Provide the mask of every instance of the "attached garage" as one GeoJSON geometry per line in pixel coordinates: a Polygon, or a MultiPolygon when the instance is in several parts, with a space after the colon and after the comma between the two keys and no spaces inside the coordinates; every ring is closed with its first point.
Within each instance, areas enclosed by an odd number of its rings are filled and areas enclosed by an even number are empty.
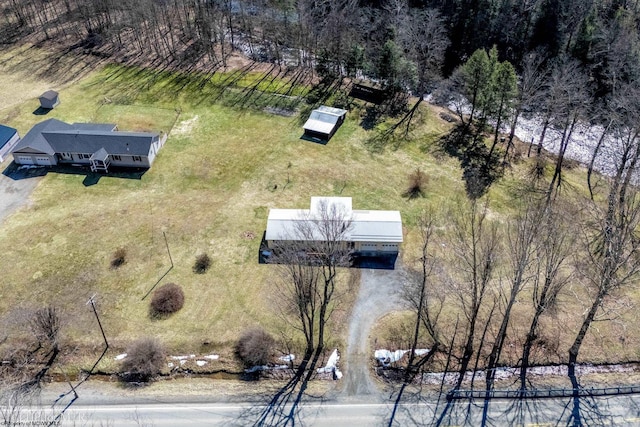
{"type": "Polygon", "coordinates": [[[19,165],[27,165],[48,166],[52,166],[58,164],[51,156],[44,154],[15,153],[14,151],[13,155],[15,163],[19,165]]]}
{"type": "Polygon", "coordinates": [[[48,157],[37,156],[36,158],[35,156],[35,163],[36,165],[45,166],[50,166],[53,164],[50,158],[48,157]]]}
{"type": "Polygon", "coordinates": [[[13,157],[16,164],[27,165],[34,165],[35,163],[33,157],[29,156],[18,155],[13,157]]]}

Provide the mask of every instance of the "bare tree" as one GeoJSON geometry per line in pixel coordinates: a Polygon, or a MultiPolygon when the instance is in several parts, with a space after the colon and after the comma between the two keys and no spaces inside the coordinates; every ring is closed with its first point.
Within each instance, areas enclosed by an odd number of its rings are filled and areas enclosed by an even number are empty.
{"type": "Polygon", "coordinates": [[[427,88],[441,79],[440,68],[444,59],[444,54],[449,42],[446,36],[443,20],[436,9],[426,9],[410,8],[406,13],[405,19],[398,28],[400,32],[400,41],[404,49],[408,51],[408,57],[415,65],[417,69],[417,83],[415,89],[415,93],[418,98],[410,110],[395,126],[396,128],[405,123],[405,136],[407,135],[410,127],[411,121],[423,99],[427,88]]]}
{"type": "MultiPolygon", "coordinates": [[[[551,93],[553,93],[553,104],[549,108],[556,113],[552,123],[562,132],[557,152],[555,169],[547,194],[547,200],[550,200],[562,183],[562,168],[565,154],[577,124],[582,120],[588,123],[588,108],[590,100],[588,78],[577,62],[569,60],[562,60],[554,69],[551,76],[551,93]]],[[[538,150],[540,154],[544,132],[544,128],[538,150]]]]}
{"type": "MultiPolygon", "coordinates": [[[[7,320],[15,334],[16,343],[12,342],[0,349],[0,420],[7,425],[19,425],[21,412],[32,401],[37,398],[42,382],[60,354],[60,335],[62,323],[58,309],[53,306],[47,306],[34,311],[19,312],[7,320]],[[29,332],[26,336],[22,336],[25,332],[29,332]]],[[[1,337],[0,346],[12,338],[8,336],[1,337]]]]}
{"type": "Polygon", "coordinates": [[[419,222],[419,226],[421,241],[421,250],[419,260],[419,270],[409,271],[408,282],[403,295],[411,310],[416,312],[416,316],[409,354],[409,358],[402,384],[397,394],[394,407],[387,425],[392,426],[407,386],[412,383],[416,376],[423,371],[440,351],[443,346],[438,321],[444,305],[444,295],[438,292],[433,285],[432,277],[438,266],[432,250],[432,240],[435,229],[433,215],[424,213],[419,222]],[[423,329],[430,341],[430,350],[425,354],[420,356],[416,354],[418,342],[423,329]]]}
{"type": "MultiPolygon", "coordinates": [[[[481,349],[476,349],[475,345],[483,316],[487,310],[485,299],[490,291],[492,280],[494,279],[500,242],[500,238],[496,225],[489,222],[487,218],[487,202],[481,205],[479,201],[472,200],[467,210],[454,216],[452,247],[454,258],[452,265],[456,265],[456,270],[453,274],[452,283],[452,290],[459,301],[466,324],[462,345],[463,349],[459,361],[458,379],[455,385],[456,389],[460,388],[466,372],[473,357],[481,349]]],[[[490,319],[485,319],[487,326],[490,319]]]]}
{"type": "Polygon", "coordinates": [[[558,295],[562,289],[572,276],[570,272],[563,272],[568,257],[575,249],[574,245],[575,241],[574,235],[570,230],[571,226],[556,204],[544,207],[544,214],[541,220],[541,224],[535,237],[535,248],[531,294],[534,311],[524,343],[520,368],[520,386],[522,390],[526,389],[527,370],[530,365],[531,351],[539,335],[539,324],[542,316],[550,311],[555,307],[558,295]]]}
{"type": "Polygon", "coordinates": [[[283,279],[278,284],[280,296],[285,315],[293,319],[293,326],[303,333],[305,341],[305,350],[301,362],[295,369],[293,378],[273,396],[266,408],[259,414],[255,425],[293,425],[309,381],[315,374],[318,363],[323,353],[327,336],[327,324],[337,301],[334,299],[341,269],[349,265],[350,248],[347,239],[352,226],[350,215],[341,205],[323,199],[318,204],[317,208],[298,220],[288,234],[281,237],[282,243],[273,249],[274,253],[273,262],[278,264],[283,279]]]}
{"type": "MultiPolygon", "coordinates": [[[[548,77],[548,72],[543,65],[545,58],[540,52],[533,52],[525,55],[522,71],[519,77],[519,87],[518,96],[515,102],[515,109],[512,120],[504,159],[508,158],[509,151],[512,146],[518,121],[523,110],[533,108],[542,101],[541,96],[542,89],[545,81],[548,77]]],[[[531,150],[531,144],[529,151],[531,150]]]]}
{"type": "Polygon", "coordinates": [[[525,194],[523,205],[516,217],[508,226],[507,235],[509,266],[508,271],[509,277],[507,289],[500,289],[500,302],[502,306],[502,318],[498,332],[491,348],[486,368],[486,390],[491,391],[495,378],[495,370],[499,362],[503,347],[507,337],[507,331],[512,311],[521,292],[531,279],[531,265],[536,255],[536,240],[546,208],[533,194],[525,194]]]}
{"type": "Polygon", "coordinates": [[[569,376],[574,384],[574,389],[578,386],[575,374],[575,367],[583,341],[591,325],[597,318],[598,312],[605,306],[607,298],[638,278],[640,273],[640,241],[638,231],[640,224],[640,199],[632,180],[637,175],[640,156],[640,145],[636,139],[620,141],[618,156],[614,159],[616,168],[615,175],[610,179],[605,206],[599,206],[596,202],[590,201],[589,210],[594,217],[584,226],[583,231],[587,259],[583,266],[583,275],[589,286],[591,304],[583,320],[579,330],[569,350],[569,376]]]}

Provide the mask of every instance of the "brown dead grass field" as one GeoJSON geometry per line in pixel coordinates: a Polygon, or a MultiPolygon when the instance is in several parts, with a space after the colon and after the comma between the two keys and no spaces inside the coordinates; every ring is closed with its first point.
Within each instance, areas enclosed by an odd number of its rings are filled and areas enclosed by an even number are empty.
{"type": "MultiPolygon", "coordinates": [[[[402,212],[406,237],[402,257],[407,266],[416,261],[418,251],[417,219],[425,208],[443,211],[465,197],[458,161],[441,154],[434,156],[435,142],[450,126],[425,104],[411,138],[397,149],[371,154],[364,143],[372,134],[359,126],[363,110],[353,109],[341,129],[326,146],[301,140],[300,118],[267,114],[254,103],[253,108],[235,108],[230,98],[246,96],[242,88],[232,89],[220,100],[222,74],[197,88],[176,89],[174,74],[108,65],[59,87],[63,103],[48,115],[71,122],[99,120],[118,123],[121,130],[173,130],[151,169],[139,179],[101,177],[97,184],[85,187],[83,175],[48,173],[33,193],[30,204],[2,222],[0,237],[0,314],[7,323],[23,310],[53,303],[62,309],[66,324],[62,334],[66,344],[88,350],[67,356],[75,367],[88,368],[102,349],[101,336],[86,300],[96,294],[100,316],[112,349],[101,369],[114,369],[113,357],[139,336],[156,336],[168,346],[170,354],[227,354],[241,330],[259,324],[276,336],[289,335],[293,329],[279,315],[273,287],[278,278],[275,267],[257,264],[257,255],[269,208],[306,208],[312,195],[351,195],[355,209],[398,209],[402,212]],[[175,282],[185,289],[185,308],[165,320],[155,320],[149,316],[149,301],[141,299],[170,267],[164,237],[165,233],[175,266],[160,283],[175,282]],[[429,176],[426,197],[410,201],[401,196],[408,184],[408,175],[418,167],[429,176]],[[214,263],[204,275],[191,272],[197,254],[208,253],[214,263]],[[113,252],[120,247],[127,249],[126,263],[116,270],[109,267],[113,252]]],[[[24,133],[44,117],[31,114],[38,104],[34,96],[51,84],[36,77],[33,91],[16,88],[23,98],[8,107],[0,107],[0,121],[24,133]]],[[[639,339],[633,323],[628,323],[626,344],[621,348],[610,323],[590,335],[588,356],[595,360],[605,349],[614,347],[623,360],[635,357],[639,339]],[[598,339],[608,334],[613,337],[608,341],[598,339]]],[[[511,192],[525,173],[526,161],[512,169],[491,191],[492,215],[499,220],[512,209],[511,192]]],[[[21,81],[27,72],[20,64],[29,63],[21,57],[29,53],[2,56],[0,80],[21,81]]],[[[354,291],[335,314],[330,346],[342,344],[354,291]]],[[[584,179],[584,170],[576,169],[567,174],[568,182],[579,188],[584,179]]],[[[575,301],[580,292],[565,295],[572,301],[568,317],[578,316],[582,309],[575,301]]],[[[567,331],[561,318],[551,323],[567,331]]],[[[14,96],[9,86],[2,86],[8,97],[14,96]]],[[[246,83],[261,76],[244,77],[246,83]]]]}
{"type": "MultiPolygon", "coordinates": [[[[292,330],[279,316],[272,289],[277,277],[274,267],[258,265],[257,254],[269,207],[307,207],[311,195],[341,195],[354,197],[354,206],[360,209],[401,209],[409,228],[425,204],[402,198],[408,173],[419,166],[430,171],[432,191],[425,200],[444,200],[454,187],[461,191],[455,161],[426,163],[419,149],[399,150],[379,155],[370,155],[362,144],[368,134],[359,127],[357,113],[353,114],[327,146],[302,141],[299,118],[282,117],[255,110],[229,108],[214,102],[193,102],[190,92],[162,92],[170,75],[139,85],[118,67],[107,67],[60,89],[62,103],[46,117],[32,115],[38,100],[32,97],[0,111],[0,121],[19,129],[22,135],[36,122],[52,116],[69,122],[98,120],[118,123],[121,130],[168,130],[176,126],[153,166],[140,180],[102,177],[96,185],[84,186],[84,175],[47,173],[33,194],[29,205],[3,221],[0,237],[1,264],[0,311],[7,322],[22,310],[52,304],[62,307],[66,324],[63,334],[65,341],[92,351],[68,356],[86,368],[101,350],[101,337],[86,300],[95,293],[102,322],[115,355],[136,337],[151,335],[166,343],[172,354],[226,351],[244,328],[259,324],[277,336],[292,330]],[[149,301],[142,298],[170,266],[162,233],[166,234],[175,266],[161,282],[175,282],[183,287],[186,296],[184,309],[165,320],[153,320],[148,314],[149,301]],[[192,268],[196,255],[207,252],[213,260],[212,268],[204,275],[193,274],[192,268]],[[109,267],[112,254],[120,247],[127,249],[126,263],[116,270],[109,267]]],[[[349,310],[337,311],[330,345],[339,345],[349,310]]],[[[0,74],[18,79],[20,70],[11,62],[0,67],[0,74]]],[[[141,72],[140,81],[149,77],[148,72],[141,72]]],[[[442,130],[447,124],[434,121],[442,130]]]]}

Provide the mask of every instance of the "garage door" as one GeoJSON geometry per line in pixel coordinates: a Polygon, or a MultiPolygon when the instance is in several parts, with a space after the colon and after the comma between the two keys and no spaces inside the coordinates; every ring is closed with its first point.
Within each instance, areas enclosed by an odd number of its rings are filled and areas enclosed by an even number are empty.
{"type": "Polygon", "coordinates": [[[21,164],[30,165],[34,164],[34,162],[31,156],[17,156],[16,163],[21,164]]]}
{"type": "Polygon", "coordinates": [[[361,243],[360,248],[361,251],[377,251],[377,244],[375,243],[361,243]]]}
{"type": "Polygon", "coordinates": [[[49,166],[51,165],[51,161],[49,157],[36,157],[35,159],[35,163],[36,165],[49,166]]]}

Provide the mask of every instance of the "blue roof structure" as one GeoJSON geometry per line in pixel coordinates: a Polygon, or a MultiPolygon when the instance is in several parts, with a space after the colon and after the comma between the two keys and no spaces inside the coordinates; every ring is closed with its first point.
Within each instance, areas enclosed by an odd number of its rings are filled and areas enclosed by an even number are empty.
{"type": "Polygon", "coordinates": [[[4,147],[14,136],[17,132],[17,130],[13,128],[2,125],[0,125],[0,148],[4,147]]]}

